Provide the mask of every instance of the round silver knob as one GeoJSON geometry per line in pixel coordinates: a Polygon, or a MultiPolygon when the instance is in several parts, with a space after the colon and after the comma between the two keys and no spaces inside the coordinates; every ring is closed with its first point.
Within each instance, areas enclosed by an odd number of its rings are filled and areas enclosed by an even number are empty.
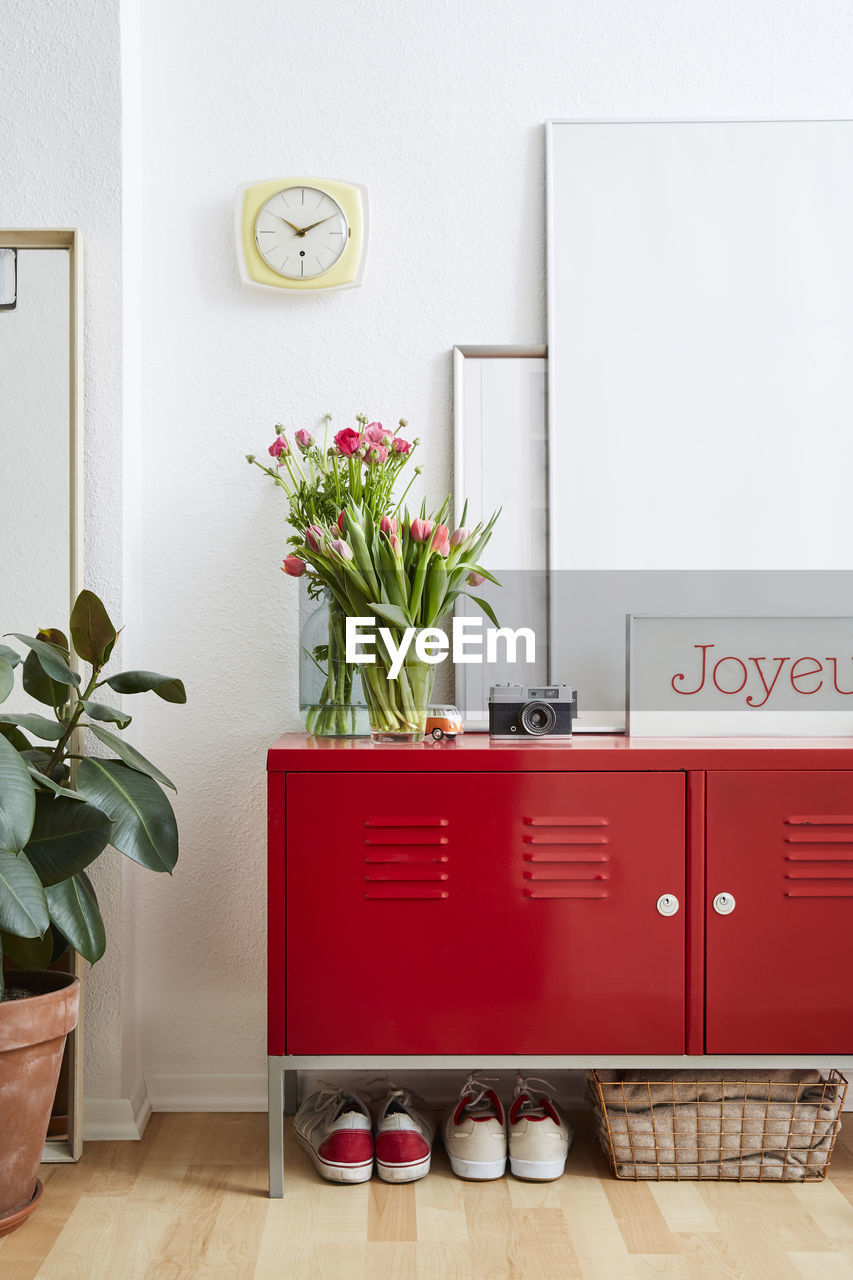
{"type": "Polygon", "coordinates": [[[724,892],[716,895],[713,901],[714,910],[721,915],[729,915],[735,908],[736,903],[733,895],[729,893],[724,892]]]}
{"type": "Polygon", "coordinates": [[[658,912],[664,916],[672,916],[678,912],[679,908],[679,902],[676,896],[672,894],[663,894],[658,899],[656,905],[658,912]]]}

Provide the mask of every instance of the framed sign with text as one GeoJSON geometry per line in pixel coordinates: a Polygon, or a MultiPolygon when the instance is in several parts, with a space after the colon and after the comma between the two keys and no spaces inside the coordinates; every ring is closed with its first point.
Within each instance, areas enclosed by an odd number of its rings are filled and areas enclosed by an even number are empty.
{"type": "Polygon", "coordinates": [[[674,617],[627,615],[626,731],[634,735],[674,736],[695,735],[737,735],[836,736],[853,735],[853,617],[815,617],[793,616],[759,617],[674,617]]]}

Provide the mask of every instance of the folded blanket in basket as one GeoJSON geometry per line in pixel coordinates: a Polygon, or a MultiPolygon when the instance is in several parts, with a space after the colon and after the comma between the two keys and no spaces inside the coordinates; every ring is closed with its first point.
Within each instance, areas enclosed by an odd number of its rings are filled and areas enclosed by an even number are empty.
{"type": "Polygon", "coordinates": [[[619,1176],[657,1178],[728,1178],[797,1179],[822,1175],[828,1160],[844,1094],[843,1083],[825,1082],[817,1071],[722,1071],[700,1070],[672,1079],[672,1073],[645,1071],[598,1072],[601,1096],[593,1076],[589,1084],[599,1112],[603,1098],[607,1118],[600,1116],[599,1137],[619,1176]]]}

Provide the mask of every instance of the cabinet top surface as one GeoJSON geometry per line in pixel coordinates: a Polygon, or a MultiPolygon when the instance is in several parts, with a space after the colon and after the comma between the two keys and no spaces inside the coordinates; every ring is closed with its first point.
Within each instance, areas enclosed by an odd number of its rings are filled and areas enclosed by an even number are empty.
{"type": "Polygon", "coordinates": [[[396,746],[372,744],[368,739],[326,739],[296,733],[283,735],[268,751],[269,772],[335,770],[440,771],[592,770],[697,769],[853,769],[853,737],[809,738],[762,737],[758,738],[654,738],[619,735],[577,735],[571,739],[521,742],[491,739],[487,733],[468,733],[451,742],[396,746]]]}

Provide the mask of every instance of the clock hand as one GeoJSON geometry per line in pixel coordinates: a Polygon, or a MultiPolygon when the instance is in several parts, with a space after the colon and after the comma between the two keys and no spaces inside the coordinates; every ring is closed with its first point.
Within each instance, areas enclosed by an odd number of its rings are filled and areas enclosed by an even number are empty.
{"type": "Polygon", "coordinates": [[[322,219],[314,223],[302,228],[301,234],[305,235],[304,234],[313,229],[317,226],[335,216],[334,214],[332,215],[328,215],[322,219]]]}
{"type": "Polygon", "coordinates": [[[285,218],[284,218],[279,215],[273,215],[288,226],[298,235],[304,235],[304,229],[298,227],[285,218]]]}

